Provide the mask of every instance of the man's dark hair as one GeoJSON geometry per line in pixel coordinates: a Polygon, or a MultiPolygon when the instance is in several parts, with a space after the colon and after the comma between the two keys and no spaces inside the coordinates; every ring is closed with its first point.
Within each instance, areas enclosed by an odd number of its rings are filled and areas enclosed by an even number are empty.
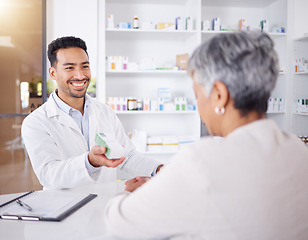
{"type": "Polygon", "coordinates": [[[48,50],[47,52],[49,61],[51,66],[55,66],[57,62],[57,52],[59,49],[63,49],[67,48],[76,47],[83,49],[86,53],[88,55],[87,51],[87,47],[85,42],[81,39],[73,36],[68,36],[64,37],[58,38],[52,41],[48,46],[48,50]]]}

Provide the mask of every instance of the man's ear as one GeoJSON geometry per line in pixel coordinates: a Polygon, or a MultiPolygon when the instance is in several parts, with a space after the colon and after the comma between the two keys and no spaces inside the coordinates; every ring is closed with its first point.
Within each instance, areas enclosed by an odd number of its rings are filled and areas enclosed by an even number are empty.
{"type": "Polygon", "coordinates": [[[50,67],[49,69],[49,73],[50,77],[54,80],[56,80],[56,69],[54,67],[50,67]]]}
{"type": "Polygon", "coordinates": [[[229,99],[229,93],[227,87],[223,82],[219,81],[215,81],[213,85],[211,96],[212,100],[215,104],[215,107],[217,107],[220,109],[224,107],[226,107],[227,104],[229,99]]]}

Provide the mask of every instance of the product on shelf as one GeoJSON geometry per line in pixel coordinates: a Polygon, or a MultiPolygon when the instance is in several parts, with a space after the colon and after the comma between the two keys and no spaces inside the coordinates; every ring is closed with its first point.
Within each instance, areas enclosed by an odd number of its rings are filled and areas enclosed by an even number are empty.
{"type": "Polygon", "coordinates": [[[296,108],[296,112],[299,113],[308,113],[308,99],[297,99],[296,108]]]}
{"type": "Polygon", "coordinates": [[[174,23],[166,22],[168,23],[164,22],[163,23],[161,22],[157,24],[157,29],[160,30],[175,30],[175,25],[174,23]]]}
{"type": "Polygon", "coordinates": [[[268,100],[268,107],[267,111],[270,113],[275,113],[284,112],[285,110],[285,102],[284,98],[270,97],[268,100]]]}
{"type": "Polygon", "coordinates": [[[307,63],[305,58],[299,58],[295,60],[295,72],[308,72],[308,63],[307,63]]]}
{"type": "Polygon", "coordinates": [[[180,54],[176,55],[176,66],[180,68],[181,70],[185,70],[187,69],[188,61],[188,55],[189,57],[188,53],[184,53],[186,54],[180,54]]]}
{"type": "Polygon", "coordinates": [[[139,19],[136,15],[133,20],[133,29],[139,29],[139,19]]]}
{"type": "Polygon", "coordinates": [[[112,29],[114,28],[114,15],[112,14],[108,14],[107,19],[107,28],[112,29]]]}

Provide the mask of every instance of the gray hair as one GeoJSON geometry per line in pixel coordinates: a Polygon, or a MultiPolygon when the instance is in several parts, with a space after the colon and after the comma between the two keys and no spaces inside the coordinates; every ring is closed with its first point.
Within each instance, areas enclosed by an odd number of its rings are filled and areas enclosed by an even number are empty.
{"type": "Polygon", "coordinates": [[[218,80],[225,84],[234,102],[234,107],[240,110],[242,117],[252,111],[256,111],[260,114],[267,112],[267,101],[276,83],[278,72],[278,59],[276,51],[274,49],[274,44],[270,37],[265,33],[241,32],[236,33],[220,34],[201,44],[194,52],[189,61],[188,68],[188,72],[190,76],[194,76],[195,80],[204,87],[205,93],[209,96],[214,82],[218,80]]]}

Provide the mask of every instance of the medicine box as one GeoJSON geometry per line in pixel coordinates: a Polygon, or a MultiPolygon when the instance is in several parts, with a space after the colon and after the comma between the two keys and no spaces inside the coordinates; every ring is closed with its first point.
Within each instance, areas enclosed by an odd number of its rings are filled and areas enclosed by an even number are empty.
{"type": "Polygon", "coordinates": [[[114,137],[110,135],[110,136],[103,133],[98,133],[97,135],[96,133],[95,141],[98,146],[104,146],[106,149],[105,156],[109,159],[118,159],[125,156],[125,149],[121,145],[114,137]]]}

